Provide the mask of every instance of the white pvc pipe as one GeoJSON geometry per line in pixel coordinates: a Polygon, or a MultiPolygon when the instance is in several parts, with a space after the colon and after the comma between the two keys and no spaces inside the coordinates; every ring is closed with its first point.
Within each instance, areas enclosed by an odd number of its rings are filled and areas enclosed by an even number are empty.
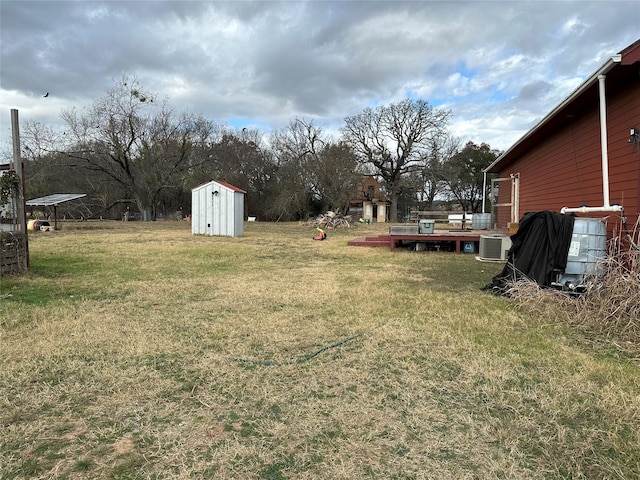
{"type": "Polygon", "coordinates": [[[606,115],[605,74],[598,75],[599,86],[600,108],[601,151],[602,161],[603,202],[603,207],[580,207],[572,208],[564,207],[560,210],[562,214],[569,213],[611,212],[619,212],[623,211],[623,207],[619,205],[610,205],[609,187],[608,164],[607,132],[606,115]]]}
{"type": "Polygon", "coordinates": [[[512,175],[513,192],[514,191],[512,199],[513,222],[518,222],[520,217],[519,216],[519,172],[512,175]]]}
{"type": "Polygon", "coordinates": [[[484,171],[483,172],[483,180],[482,199],[482,213],[485,213],[486,193],[487,178],[487,174],[486,170],[484,171]]]}
{"type": "Polygon", "coordinates": [[[560,210],[562,214],[569,213],[579,213],[602,212],[619,212],[623,211],[623,207],[619,205],[612,205],[614,206],[591,207],[578,207],[574,208],[564,207],[560,210]]]}
{"type": "Polygon", "coordinates": [[[598,75],[599,86],[600,108],[601,145],[602,159],[602,171],[603,193],[604,207],[610,207],[609,188],[608,163],[607,132],[606,115],[605,75],[598,75]]]}
{"type": "Polygon", "coordinates": [[[515,207],[515,185],[514,178],[513,174],[510,175],[511,179],[511,194],[510,192],[511,198],[511,206],[510,217],[510,221],[514,223],[518,222],[519,219],[516,217],[514,209],[515,207]]]}

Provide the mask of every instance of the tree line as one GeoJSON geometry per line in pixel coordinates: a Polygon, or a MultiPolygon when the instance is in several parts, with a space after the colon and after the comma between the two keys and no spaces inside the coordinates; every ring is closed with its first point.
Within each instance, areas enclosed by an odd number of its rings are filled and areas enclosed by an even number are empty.
{"type": "Polygon", "coordinates": [[[482,207],[483,171],[500,153],[486,144],[462,143],[447,130],[451,112],[433,107],[424,100],[408,99],[389,105],[363,109],[361,113],[346,118],[338,139],[330,137],[313,121],[295,118],[288,126],[267,135],[256,129],[234,128],[218,124],[198,114],[174,111],[167,100],[162,101],[142,87],[135,77],[123,76],[107,93],[82,112],[72,108],[61,112],[66,128],[60,131],[35,122],[27,122],[22,129],[22,155],[26,173],[27,195],[31,198],[57,193],[87,193],[79,212],[77,207],[74,215],[89,218],[120,218],[126,211],[148,221],[180,212],[190,214],[191,188],[212,180],[222,180],[246,191],[245,214],[267,221],[299,220],[330,210],[346,213],[359,181],[366,175],[373,175],[379,180],[389,202],[389,219],[396,222],[405,209],[430,210],[437,199],[446,199],[466,211],[479,211],[482,207]]]}

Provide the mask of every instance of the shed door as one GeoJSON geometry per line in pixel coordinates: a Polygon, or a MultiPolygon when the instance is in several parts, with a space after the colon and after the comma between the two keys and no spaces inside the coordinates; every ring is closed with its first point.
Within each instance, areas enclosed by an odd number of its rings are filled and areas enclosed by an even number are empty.
{"type": "Polygon", "coordinates": [[[212,204],[211,209],[212,214],[210,218],[211,222],[211,228],[210,235],[220,235],[220,193],[218,189],[214,187],[211,197],[212,204]]]}

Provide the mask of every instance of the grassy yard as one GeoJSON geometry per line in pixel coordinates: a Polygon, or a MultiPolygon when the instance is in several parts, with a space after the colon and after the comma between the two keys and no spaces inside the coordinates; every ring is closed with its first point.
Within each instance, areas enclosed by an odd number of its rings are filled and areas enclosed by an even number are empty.
{"type": "Polygon", "coordinates": [[[508,300],[479,290],[503,265],[477,262],[472,255],[347,247],[348,239],[388,228],[380,225],[360,225],[353,230],[329,231],[328,241],[313,242],[314,229],[308,225],[248,223],[242,238],[192,236],[187,222],[134,223],[86,222],[30,236],[32,270],[26,275],[0,279],[0,478],[133,479],[623,479],[640,478],[640,369],[638,364],[552,318],[532,318],[508,300]]]}

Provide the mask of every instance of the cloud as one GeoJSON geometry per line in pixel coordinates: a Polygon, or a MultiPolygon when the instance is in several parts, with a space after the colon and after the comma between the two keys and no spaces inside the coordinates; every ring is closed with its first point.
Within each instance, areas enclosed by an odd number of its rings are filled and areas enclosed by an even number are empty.
{"type": "Polygon", "coordinates": [[[589,2],[343,1],[252,2],[148,1],[0,1],[0,141],[6,141],[10,108],[19,108],[21,118],[59,125],[60,108],[85,107],[103,96],[123,74],[135,74],[145,88],[168,100],[173,110],[200,113],[218,123],[236,123],[243,120],[266,130],[282,128],[297,117],[311,119],[336,132],[346,116],[358,114],[364,107],[418,97],[452,111],[452,130],[464,140],[471,139],[505,149],[611,56],[637,39],[639,19],[634,1],[589,2]],[[51,91],[51,97],[42,102],[45,91],[51,91]]]}

